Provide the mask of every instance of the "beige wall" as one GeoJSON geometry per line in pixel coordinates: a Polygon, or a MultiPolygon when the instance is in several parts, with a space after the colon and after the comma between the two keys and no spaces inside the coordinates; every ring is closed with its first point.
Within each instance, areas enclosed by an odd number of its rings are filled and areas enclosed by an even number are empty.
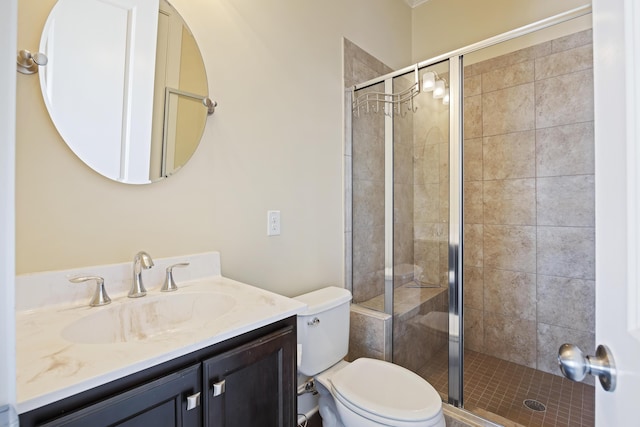
{"type": "MultiPolygon", "coordinates": [[[[127,261],[141,248],[156,258],[209,250],[221,250],[224,275],[292,296],[328,284],[343,284],[343,198],[342,194],[343,144],[342,36],[346,36],[396,69],[410,62],[410,9],[400,0],[331,0],[322,2],[222,0],[176,0],[172,2],[191,27],[204,55],[212,98],[220,103],[215,115],[208,122],[202,143],[188,165],[172,178],[152,185],[129,186],[113,182],[91,171],[75,157],[58,136],[45,110],[37,76],[18,76],[17,135],[17,273],[24,273],[127,261]],[[266,237],[266,210],[279,209],[282,213],[282,236],[266,237]]],[[[35,50],[52,0],[19,0],[18,46],[35,50]]]]}
{"type": "Polygon", "coordinates": [[[591,4],[589,0],[430,0],[413,9],[412,20],[412,61],[417,62],[434,57],[488,38],[581,6],[591,4]]]}
{"type": "MultiPolygon", "coordinates": [[[[433,55],[410,38],[437,40],[438,53],[560,11],[556,1],[494,1],[486,10],[501,10],[500,17],[491,19],[470,7],[481,2],[432,0],[412,11],[400,0],[334,0],[302,3],[291,0],[252,2],[245,0],[194,1],[174,0],[174,5],[188,22],[202,50],[207,69],[211,94],[221,105],[208,123],[201,146],[187,166],[171,179],[147,186],[127,186],[110,181],[89,170],[62,142],[45,111],[37,77],[18,75],[16,191],[16,266],[18,274],[126,261],[140,248],[160,257],[210,250],[221,250],[225,275],[290,295],[331,283],[343,283],[342,156],[342,39],[343,35],[394,69],[410,64],[412,57],[422,59],[433,55]],[[282,210],[282,236],[266,238],[266,210],[282,210]],[[461,22],[457,29],[448,24],[443,33],[436,23],[461,22]]],[[[19,0],[18,46],[36,50],[40,34],[53,0],[19,0]]],[[[561,2],[564,10],[582,1],[561,2]]]]}

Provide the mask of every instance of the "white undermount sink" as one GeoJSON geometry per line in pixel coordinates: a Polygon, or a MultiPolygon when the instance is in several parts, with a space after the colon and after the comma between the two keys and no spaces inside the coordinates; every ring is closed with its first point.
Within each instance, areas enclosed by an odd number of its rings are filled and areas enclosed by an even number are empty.
{"type": "Polygon", "coordinates": [[[124,304],[110,305],[91,309],[90,313],[72,322],[62,330],[62,337],[67,341],[83,344],[102,344],[138,341],[151,341],[164,338],[168,335],[177,334],[189,327],[193,328],[194,321],[201,325],[209,323],[229,312],[236,306],[236,300],[231,296],[219,293],[206,292],[198,293],[175,293],[144,297],[136,299],[128,299],[124,304]]]}

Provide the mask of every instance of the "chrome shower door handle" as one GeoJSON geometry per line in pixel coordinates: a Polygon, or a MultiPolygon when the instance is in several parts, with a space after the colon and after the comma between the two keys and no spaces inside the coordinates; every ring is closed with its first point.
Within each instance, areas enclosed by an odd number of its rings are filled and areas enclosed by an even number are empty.
{"type": "Polygon", "coordinates": [[[561,371],[565,377],[573,381],[580,382],[589,374],[597,376],[604,390],[611,392],[615,390],[616,384],[616,370],[614,360],[610,350],[605,345],[598,345],[595,356],[585,356],[581,349],[573,344],[564,344],[559,348],[558,355],[558,363],[561,371]]]}

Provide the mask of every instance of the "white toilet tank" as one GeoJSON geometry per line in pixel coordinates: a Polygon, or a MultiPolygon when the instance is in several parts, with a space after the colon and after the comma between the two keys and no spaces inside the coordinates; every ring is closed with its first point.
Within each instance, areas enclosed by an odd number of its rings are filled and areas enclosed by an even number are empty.
{"type": "Polygon", "coordinates": [[[307,310],[297,315],[297,330],[298,348],[300,353],[298,371],[309,376],[313,376],[327,369],[341,360],[348,352],[349,334],[350,302],[352,297],[350,292],[344,288],[334,287],[327,287],[293,298],[308,305],[307,310]]]}

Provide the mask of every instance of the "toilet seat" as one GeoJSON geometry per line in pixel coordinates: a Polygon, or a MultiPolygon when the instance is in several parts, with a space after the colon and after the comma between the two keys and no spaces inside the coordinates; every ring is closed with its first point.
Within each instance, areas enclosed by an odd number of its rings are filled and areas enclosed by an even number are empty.
{"type": "Polygon", "coordinates": [[[401,423],[423,422],[441,416],[442,403],[439,394],[430,384],[416,374],[400,366],[384,361],[365,358],[360,358],[336,372],[330,379],[334,397],[347,407],[364,417],[378,421],[395,421],[401,423]]]}

